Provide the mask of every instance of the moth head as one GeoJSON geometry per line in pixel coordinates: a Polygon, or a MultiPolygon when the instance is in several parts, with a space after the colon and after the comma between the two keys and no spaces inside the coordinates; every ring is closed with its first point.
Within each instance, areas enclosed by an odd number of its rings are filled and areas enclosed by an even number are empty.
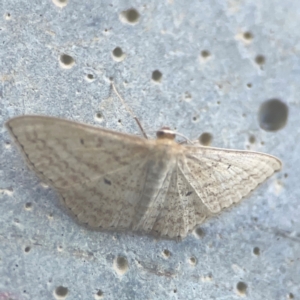
{"type": "Polygon", "coordinates": [[[175,132],[170,129],[169,127],[162,127],[161,129],[156,132],[157,139],[165,139],[174,140],[176,136],[175,132]]]}

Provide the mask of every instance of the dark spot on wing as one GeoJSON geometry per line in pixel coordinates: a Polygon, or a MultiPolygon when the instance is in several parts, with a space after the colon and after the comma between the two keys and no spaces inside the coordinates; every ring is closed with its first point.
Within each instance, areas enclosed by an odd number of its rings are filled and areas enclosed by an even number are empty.
{"type": "Polygon", "coordinates": [[[230,169],[231,165],[229,165],[227,169],[230,169]]]}
{"type": "Polygon", "coordinates": [[[186,196],[190,196],[193,192],[194,191],[190,191],[186,193],[186,196]]]}
{"type": "Polygon", "coordinates": [[[83,146],[84,144],[84,140],[82,139],[80,139],[80,142],[83,146]]]}
{"type": "Polygon", "coordinates": [[[107,180],[109,179],[104,178],[104,183],[110,185],[111,185],[111,181],[107,180]]]}
{"type": "Polygon", "coordinates": [[[98,138],[97,142],[98,140],[96,147],[101,147],[101,146],[103,142],[101,138],[98,138]]]}

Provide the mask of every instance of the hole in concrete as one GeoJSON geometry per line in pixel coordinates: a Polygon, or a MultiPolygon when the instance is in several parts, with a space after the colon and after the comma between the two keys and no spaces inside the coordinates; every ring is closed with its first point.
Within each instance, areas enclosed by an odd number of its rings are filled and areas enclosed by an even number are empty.
{"type": "Polygon", "coordinates": [[[253,39],[253,34],[251,32],[247,31],[248,32],[244,32],[243,37],[244,39],[249,41],[253,39]]]}
{"type": "Polygon", "coordinates": [[[156,70],[152,72],[152,80],[155,82],[161,82],[162,77],[162,73],[158,70],[156,70]]]}
{"type": "Polygon", "coordinates": [[[288,117],[288,108],[286,104],[281,101],[277,99],[270,99],[272,100],[265,101],[260,107],[258,116],[259,122],[260,127],[266,131],[276,131],[282,128],[286,125],[288,117]]]}
{"type": "Polygon", "coordinates": [[[111,29],[113,28],[106,28],[103,30],[103,34],[107,36],[109,36],[111,32],[111,29]]]}
{"type": "Polygon", "coordinates": [[[88,82],[90,82],[94,81],[94,75],[92,74],[87,74],[85,77],[88,82]]]}
{"type": "Polygon", "coordinates": [[[196,122],[199,121],[199,116],[195,115],[197,116],[193,116],[192,120],[194,121],[192,122],[196,122]]]}
{"type": "Polygon", "coordinates": [[[117,266],[118,268],[123,270],[127,268],[128,267],[128,263],[126,258],[122,256],[118,256],[120,257],[117,257],[117,266]]]}
{"type": "Polygon", "coordinates": [[[54,293],[54,297],[57,299],[65,299],[68,294],[68,288],[62,286],[58,286],[55,290],[54,293]]]}
{"type": "Polygon", "coordinates": [[[60,60],[59,58],[60,64],[60,66],[65,69],[70,69],[74,66],[75,62],[75,60],[70,56],[66,54],[62,54],[61,56],[60,54],[60,60]]]}
{"type": "Polygon", "coordinates": [[[192,264],[192,266],[196,265],[197,261],[197,259],[196,258],[192,256],[192,257],[189,258],[189,262],[191,266],[192,264]]]}
{"type": "Polygon", "coordinates": [[[32,208],[32,203],[31,202],[27,202],[27,204],[26,202],[24,206],[26,210],[31,210],[32,208]]]}
{"type": "Polygon", "coordinates": [[[61,8],[65,7],[67,4],[68,0],[52,0],[55,5],[61,8]]]}
{"type": "Polygon", "coordinates": [[[114,60],[119,62],[123,60],[124,60],[125,56],[125,55],[120,47],[116,47],[112,52],[112,56],[114,60]]]}
{"type": "Polygon", "coordinates": [[[169,258],[171,254],[169,250],[165,249],[164,249],[162,253],[163,253],[163,255],[165,258],[169,258]]]}
{"type": "Polygon", "coordinates": [[[31,248],[30,246],[26,246],[24,249],[24,250],[26,253],[30,252],[31,248]]]}
{"type": "Polygon", "coordinates": [[[196,237],[201,238],[205,235],[205,233],[202,228],[198,227],[199,228],[196,228],[194,232],[195,232],[196,237]]]}
{"type": "Polygon", "coordinates": [[[113,55],[116,57],[120,58],[123,54],[123,52],[121,48],[120,47],[116,47],[113,51],[113,55]]]}
{"type": "Polygon", "coordinates": [[[201,145],[207,146],[211,144],[212,140],[212,135],[209,133],[205,132],[201,134],[199,138],[199,141],[201,145]]]}
{"type": "Polygon", "coordinates": [[[239,294],[241,295],[245,295],[247,290],[247,284],[243,282],[238,282],[236,286],[236,288],[239,294]]]}
{"type": "Polygon", "coordinates": [[[130,24],[133,25],[137,24],[139,21],[140,15],[138,11],[136,9],[132,8],[125,11],[121,12],[120,16],[120,20],[124,23],[130,24]]]}
{"type": "Polygon", "coordinates": [[[201,51],[201,55],[203,58],[207,58],[211,55],[209,51],[207,50],[203,50],[201,51]]]}
{"type": "Polygon", "coordinates": [[[265,57],[262,55],[257,55],[255,58],[255,62],[259,65],[261,65],[265,64],[265,57]]]}
{"type": "Polygon", "coordinates": [[[125,274],[128,270],[129,266],[128,265],[128,261],[126,257],[122,256],[118,256],[114,261],[114,268],[117,273],[121,275],[125,274]]]}
{"type": "Polygon", "coordinates": [[[100,290],[98,290],[95,296],[95,299],[98,300],[99,300],[103,298],[103,292],[100,290]]]}
{"type": "Polygon", "coordinates": [[[213,280],[213,276],[212,273],[208,273],[208,275],[205,275],[201,277],[201,280],[204,282],[208,282],[213,280]]]}
{"type": "Polygon", "coordinates": [[[101,112],[97,112],[95,116],[95,120],[98,122],[102,122],[103,120],[103,114],[101,112]]]}
{"type": "Polygon", "coordinates": [[[252,145],[253,144],[256,142],[256,139],[254,135],[250,135],[249,137],[249,141],[252,145]]]}
{"type": "Polygon", "coordinates": [[[184,100],[187,102],[190,102],[192,100],[192,96],[189,92],[185,92],[184,96],[184,100]]]}
{"type": "Polygon", "coordinates": [[[260,248],[258,247],[254,247],[253,249],[253,253],[258,256],[260,255],[260,248]]]}

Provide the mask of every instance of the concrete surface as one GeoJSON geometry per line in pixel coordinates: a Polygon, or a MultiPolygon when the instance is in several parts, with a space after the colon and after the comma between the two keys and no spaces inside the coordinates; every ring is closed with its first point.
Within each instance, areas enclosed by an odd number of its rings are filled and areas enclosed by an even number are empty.
{"type": "Polygon", "coordinates": [[[299,128],[300,106],[300,2],[292,0],[280,1],[207,1],[166,1],[98,1],[2,0],[0,8],[0,76],[0,155],[0,299],[234,299],[300,299],[300,132],[299,128]],[[240,204],[203,224],[200,230],[180,242],[162,240],[131,234],[114,234],[88,231],[76,223],[59,208],[57,195],[50,189],[45,187],[25,165],[3,125],[10,117],[26,114],[41,114],[66,118],[134,134],[140,134],[136,125],[110,89],[109,77],[113,77],[120,92],[139,118],[148,134],[154,136],[155,131],[165,124],[191,138],[197,138],[203,131],[212,134],[212,146],[262,151],[278,156],[284,163],[283,169],[255,191],[240,204]],[[271,99],[278,99],[289,112],[285,117],[282,109],[276,110],[275,131],[264,131],[262,123],[271,121],[273,110],[261,111],[261,105],[271,99]]]}

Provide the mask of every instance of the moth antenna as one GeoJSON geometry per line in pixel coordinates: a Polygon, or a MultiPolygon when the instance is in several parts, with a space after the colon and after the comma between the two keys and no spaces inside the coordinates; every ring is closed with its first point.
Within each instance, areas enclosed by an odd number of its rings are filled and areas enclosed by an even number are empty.
{"type": "Polygon", "coordinates": [[[136,122],[143,135],[147,140],[148,138],[139,120],[128,105],[127,105],[125,101],[121,96],[117,90],[115,85],[113,81],[114,80],[111,80],[111,84],[114,91],[126,109],[127,111],[136,122]]]}

